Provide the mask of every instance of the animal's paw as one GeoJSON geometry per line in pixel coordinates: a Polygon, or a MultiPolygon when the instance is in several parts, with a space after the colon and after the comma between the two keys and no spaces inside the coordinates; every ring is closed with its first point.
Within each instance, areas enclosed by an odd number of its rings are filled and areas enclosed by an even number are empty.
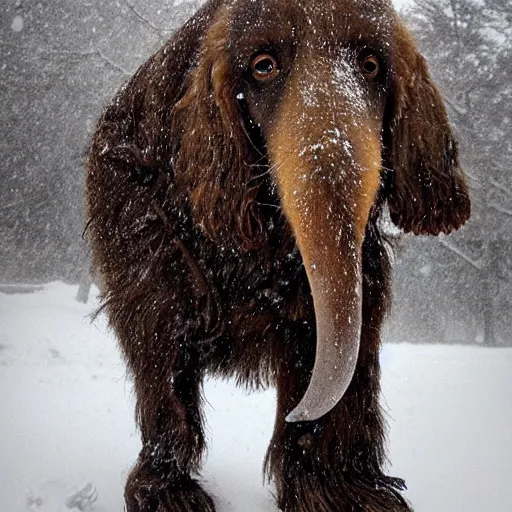
{"type": "Polygon", "coordinates": [[[214,504],[212,499],[200,486],[197,482],[191,479],[186,487],[180,486],[175,488],[171,487],[148,485],[141,485],[131,496],[125,495],[125,512],[215,512],[214,504]]]}
{"type": "Polygon", "coordinates": [[[277,485],[278,492],[277,499],[279,509],[285,512],[406,512],[412,512],[412,510],[400,493],[405,487],[403,480],[382,475],[369,479],[364,478],[360,475],[353,477],[347,474],[339,474],[328,477],[305,473],[295,475],[295,479],[283,486],[277,485]]]}
{"type": "Polygon", "coordinates": [[[196,480],[187,475],[182,475],[175,478],[161,478],[148,469],[147,465],[139,461],[129,476],[125,490],[125,512],[216,512],[213,500],[199,484],[196,480]]]}

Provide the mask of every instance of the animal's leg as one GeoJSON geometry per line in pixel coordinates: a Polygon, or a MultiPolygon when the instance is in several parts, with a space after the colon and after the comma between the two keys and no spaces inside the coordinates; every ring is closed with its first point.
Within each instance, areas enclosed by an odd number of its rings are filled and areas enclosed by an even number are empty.
{"type": "Polygon", "coordinates": [[[212,499],[202,488],[193,476],[199,471],[205,444],[200,405],[201,372],[190,355],[174,359],[172,365],[166,356],[166,351],[157,350],[153,358],[151,353],[137,354],[138,366],[134,371],[135,389],[137,400],[137,419],[141,432],[143,446],[136,464],[129,475],[125,490],[126,512],[214,512],[215,508],[212,499]]]}
{"type": "Polygon", "coordinates": [[[411,512],[410,508],[399,492],[405,488],[403,480],[386,476],[383,472],[384,454],[384,428],[378,401],[379,387],[379,373],[378,350],[364,338],[354,379],[343,399],[332,411],[317,421],[296,423],[285,423],[285,417],[298,402],[306,389],[314,356],[311,347],[306,355],[303,349],[290,351],[283,366],[277,370],[277,389],[278,401],[276,423],[266,462],[266,471],[275,482],[279,509],[289,512],[411,512]]]}

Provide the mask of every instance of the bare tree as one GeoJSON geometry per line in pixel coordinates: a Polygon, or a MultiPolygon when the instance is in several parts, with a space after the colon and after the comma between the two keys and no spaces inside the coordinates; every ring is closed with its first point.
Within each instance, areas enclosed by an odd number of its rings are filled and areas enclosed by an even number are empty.
{"type": "Polygon", "coordinates": [[[124,0],[119,2],[46,0],[35,2],[19,0],[6,3],[0,22],[0,92],[3,98],[0,113],[0,269],[0,282],[38,282],[51,279],[62,279],[77,283],[89,265],[81,236],[83,229],[83,159],[85,148],[101,108],[120,86],[198,5],[197,1],[163,0],[156,5],[148,0],[124,0]]]}
{"type": "Polygon", "coordinates": [[[440,239],[441,246],[456,260],[454,275],[449,277],[452,286],[459,290],[459,295],[475,303],[470,309],[483,319],[483,342],[488,345],[498,345],[497,328],[501,321],[502,330],[508,328],[500,313],[510,308],[510,276],[512,267],[509,255],[512,241],[512,142],[510,136],[512,126],[511,83],[512,61],[512,6],[508,0],[487,0],[483,3],[472,0],[415,0],[405,15],[417,34],[418,42],[427,56],[434,75],[443,90],[451,119],[459,135],[464,165],[472,179],[473,199],[473,218],[461,235],[452,240],[440,239]]]}

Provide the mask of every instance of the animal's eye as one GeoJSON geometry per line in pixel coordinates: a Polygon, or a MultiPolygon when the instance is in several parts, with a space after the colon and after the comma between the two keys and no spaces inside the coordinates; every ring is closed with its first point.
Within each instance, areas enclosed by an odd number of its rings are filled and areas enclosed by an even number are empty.
{"type": "Polygon", "coordinates": [[[360,67],[362,72],[366,79],[371,80],[377,77],[380,70],[380,66],[378,58],[373,55],[368,55],[360,61],[360,67]]]}
{"type": "Polygon", "coordinates": [[[253,58],[250,64],[250,68],[253,76],[256,80],[264,82],[272,80],[277,77],[280,71],[278,67],[278,63],[274,57],[268,54],[260,54],[253,58]]]}

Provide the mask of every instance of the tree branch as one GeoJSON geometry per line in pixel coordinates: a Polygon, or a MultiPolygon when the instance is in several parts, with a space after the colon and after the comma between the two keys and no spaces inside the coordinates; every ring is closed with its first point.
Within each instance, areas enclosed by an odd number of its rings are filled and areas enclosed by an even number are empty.
{"type": "Polygon", "coordinates": [[[481,270],[481,264],[473,260],[472,259],[457,248],[453,246],[447,241],[439,237],[438,239],[441,244],[464,260],[472,266],[478,270],[481,270]]]}
{"type": "MultiPolygon", "coordinates": [[[[39,48],[38,50],[39,54],[48,55],[54,55],[66,57],[99,57],[104,62],[118,71],[120,71],[124,75],[129,76],[133,74],[133,72],[129,71],[118,64],[106,55],[99,49],[79,51],[80,50],[57,50],[54,48],[39,48]]],[[[28,48],[22,46],[18,46],[17,49],[28,50],[28,48]]],[[[42,58],[34,54],[30,59],[35,59],[42,58]]]]}
{"type": "Polygon", "coordinates": [[[132,73],[121,66],[115,62],[102,52],[101,50],[97,49],[85,51],[63,50],[48,49],[46,53],[57,55],[64,55],[84,57],[86,56],[99,57],[103,61],[108,64],[115,69],[127,76],[130,76],[132,73]]]}
{"type": "Polygon", "coordinates": [[[122,73],[127,76],[131,76],[133,73],[127,70],[118,64],[116,63],[103,53],[101,50],[97,49],[94,53],[98,56],[105,62],[122,73]]]}
{"type": "MultiPolygon", "coordinates": [[[[100,59],[128,77],[134,73],[128,70],[127,70],[115,62],[101,51],[98,49],[86,50],[82,51],[76,50],[56,49],[52,48],[40,47],[38,50],[38,54],[29,55],[31,60],[36,60],[41,58],[41,55],[53,55],[67,57],[99,57],[100,59]]],[[[18,50],[29,51],[29,47],[9,44],[7,42],[6,46],[12,47],[18,49],[18,50]]]]}
{"type": "Polygon", "coordinates": [[[125,3],[129,9],[141,22],[145,24],[161,36],[170,32],[170,30],[159,27],[154,24],[148,19],[141,14],[136,8],[135,6],[131,4],[128,0],[125,0],[125,3]]]}
{"type": "Polygon", "coordinates": [[[510,197],[512,197],[512,190],[506,187],[505,185],[498,182],[495,179],[491,178],[490,181],[491,184],[500,190],[504,192],[510,197]]]}
{"type": "Polygon", "coordinates": [[[493,209],[495,209],[494,210],[507,215],[512,216],[512,210],[507,209],[502,207],[496,204],[492,203],[488,206],[493,209]]]}
{"type": "Polygon", "coordinates": [[[449,107],[453,109],[456,114],[461,117],[465,117],[467,115],[467,111],[457,105],[446,95],[444,95],[443,98],[445,102],[449,107]]]}

